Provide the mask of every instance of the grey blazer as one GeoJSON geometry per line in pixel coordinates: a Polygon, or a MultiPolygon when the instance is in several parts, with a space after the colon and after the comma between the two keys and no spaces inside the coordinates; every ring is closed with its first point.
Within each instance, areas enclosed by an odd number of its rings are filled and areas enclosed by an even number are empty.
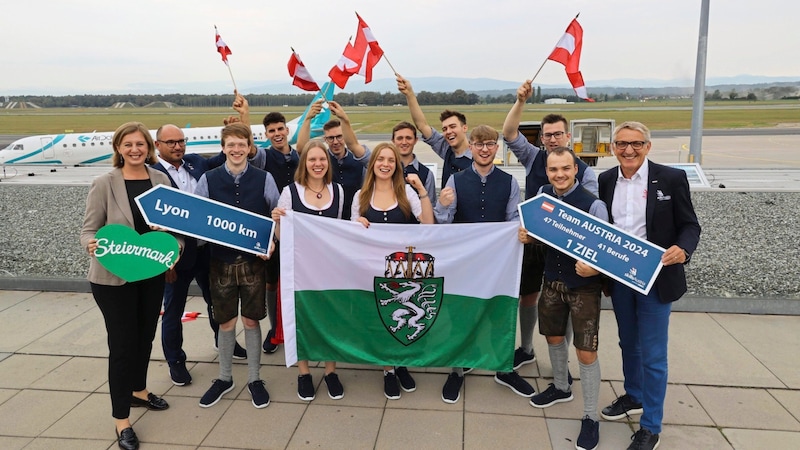
{"type": "MultiPolygon", "coordinates": [[[[81,246],[88,252],[88,244],[95,236],[97,231],[105,225],[110,224],[121,224],[134,228],[134,221],[121,169],[115,168],[109,172],[96,178],[93,182],[87,197],[85,215],[80,237],[81,246]]],[[[91,283],[116,286],[124,285],[126,281],[110,273],[92,255],[87,278],[91,283]]],[[[147,167],[152,185],[161,184],[170,186],[170,180],[167,175],[157,170],[147,167]]],[[[182,248],[183,240],[180,236],[176,236],[182,248]]]]}

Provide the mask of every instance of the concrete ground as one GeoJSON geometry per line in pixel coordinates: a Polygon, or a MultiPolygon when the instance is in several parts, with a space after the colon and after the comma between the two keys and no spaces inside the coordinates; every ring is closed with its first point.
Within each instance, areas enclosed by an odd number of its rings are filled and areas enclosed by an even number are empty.
{"type": "MultiPolygon", "coordinates": [[[[341,364],[338,370],[347,394],[338,402],[327,398],[320,367],[311,369],[319,389],[316,400],[306,404],[296,396],[296,369],[285,367],[282,346],[275,354],[262,354],[262,374],[273,401],[266,409],[255,409],[245,388],[248,367],[242,360],[234,364],[235,389],[212,408],[199,408],[198,400],[219,372],[207,319],[202,318],[184,323],[185,348],[194,382],[184,388],[172,385],[157,336],[151,359],[148,388],[168,401],[172,407],[160,412],[132,408],[131,419],[144,449],[266,448],[384,449],[397,448],[444,449],[571,449],[579,431],[582,407],[580,380],[574,383],[575,400],[540,411],[493,380],[493,373],[477,370],[467,376],[461,401],[447,405],[440,400],[445,369],[411,369],[419,388],[394,402],[383,397],[381,371],[369,366],[341,364]]],[[[670,372],[661,449],[800,449],[800,375],[796,355],[800,354],[800,316],[776,316],[673,312],[670,336],[670,372]]],[[[0,449],[116,449],[107,383],[106,335],[101,315],[90,294],[29,291],[0,291],[0,449]]],[[[612,311],[602,311],[599,359],[602,367],[601,408],[623,392],[620,354],[616,337],[616,324],[612,311]]],[[[626,448],[638,424],[636,415],[631,421],[601,422],[600,448],[626,448]]],[[[519,372],[540,391],[552,381],[545,340],[535,336],[536,363],[524,366],[519,372]]],[[[191,297],[186,311],[205,311],[202,298],[191,297]]],[[[570,373],[580,373],[573,356],[570,373]]]]}

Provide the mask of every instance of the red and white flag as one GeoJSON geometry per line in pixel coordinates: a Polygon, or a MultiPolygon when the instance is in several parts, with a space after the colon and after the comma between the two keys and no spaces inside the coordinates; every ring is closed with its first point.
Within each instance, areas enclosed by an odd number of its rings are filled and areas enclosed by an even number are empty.
{"type": "Polygon", "coordinates": [[[359,74],[365,77],[365,83],[372,82],[372,69],[376,65],[383,55],[383,51],[371,31],[369,27],[357,13],[359,21],[355,42],[352,44],[348,42],[342,55],[337,63],[329,72],[329,76],[334,83],[339,87],[343,89],[350,76],[355,74],[359,74]]]}
{"type": "Polygon", "coordinates": [[[289,74],[293,79],[293,85],[294,85],[306,91],[319,91],[320,88],[306,68],[298,55],[293,51],[288,63],[288,68],[289,74]]]}
{"type": "Polygon", "coordinates": [[[221,38],[215,26],[215,39],[217,50],[221,55],[223,61],[227,66],[228,64],[227,56],[232,54],[231,50],[227,45],[221,38]]]}
{"type": "Polygon", "coordinates": [[[358,72],[360,66],[363,59],[363,52],[359,55],[354,46],[348,41],[342,55],[337,63],[332,68],[329,72],[329,77],[339,88],[344,89],[347,82],[352,75],[358,72]]]}
{"type": "Polygon", "coordinates": [[[594,100],[588,97],[582,75],[579,69],[582,46],[583,32],[582,28],[576,18],[568,26],[565,33],[556,45],[556,47],[548,58],[564,65],[567,76],[575,91],[577,96],[590,102],[594,102],[594,100]]]}
{"type": "Polygon", "coordinates": [[[362,18],[357,14],[359,22],[355,46],[357,50],[364,49],[364,56],[360,67],[358,73],[365,77],[365,84],[372,81],[372,70],[382,57],[384,53],[372,32],[370,28],[362,18]]]}

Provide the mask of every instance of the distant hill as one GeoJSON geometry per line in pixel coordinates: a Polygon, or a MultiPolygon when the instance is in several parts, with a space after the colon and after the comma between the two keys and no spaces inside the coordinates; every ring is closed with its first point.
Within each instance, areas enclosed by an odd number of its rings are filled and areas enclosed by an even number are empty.
{"type": "MultiPolygon", "coordinates": [[[[587,88],[590,93],[612,95],[625,92],[638,95],[690,95],[693,91],[693,79],[625,79],[620,79],[587,81],[587,88]]],[[[483,78],[421,77],[412,79],[415,91],[450,92],[460,89],[483,96],[488,95],[503,95],[516,90],[520,82],[483,78]]],[[[173,94],[177,93],[206,95],[231,93],[219,87],[229,85],[224,82],[167,83],[147,83],[133,84],[128,87],[110,92],[86,92],[82,94],[173,94]]],[[[729,91],[734,88],[741,92],[747,92],[749,87],[763,89],[776,85],[800,85],[800,77],[772,77],[752,75],[739,75],[731,77],[709,77],[706,84],[707,90],[729,91]]],[[[269,81],[238,80],[239,90],[244,94],[302,94],[300,90],[290,84],[289,80],[269,81]]],[[[357,76],[348,85],[344,92],[352,93],[364,91],[396,92],[396,81],[392,78],[377,79],[366,85],[357,76]]],[[[541,85],[542,93],[548,95],[566,95],[572,92],[571,87],[566,83],[557,85],[541,85]]],[[[16,96],[23,95],[65,95],[45,88],[40,92],[31,92],[27,90],[3,90],[0,86],[0,95],[16,96]]]]}

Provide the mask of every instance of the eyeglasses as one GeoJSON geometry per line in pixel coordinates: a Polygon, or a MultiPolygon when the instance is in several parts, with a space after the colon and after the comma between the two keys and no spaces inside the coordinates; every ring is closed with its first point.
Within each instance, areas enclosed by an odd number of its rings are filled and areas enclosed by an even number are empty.
{"type": "Polygon", "coordinates": [[[629,145],[635,150],[641,150],[648,141],[613,141],[615,148],[621,150],[625,150],[629,145]]]}
{"type": "Polygon", "coordinates": [[[333,143],[334,141],[338,141],[342,142],[343,140],[343,135],[337,135],[335,136],[326,136],[324,137],[325,141],[329,143],[333,143]]]}
{"type": "Polygon", "coordinates": [[[160,142],[166,145],[171,148],[174,148],[176,145],[185,146],[187,142],[187,139],[182,139],[180,140],[167,140],[165,141],[161,140],[157,141],[160,142]]]}
{"type": "Polygon", "coordinates": [[[562,138],[566,133],[562,131],[557,131],[559,132],[548,133],[544,133],[543,135],[543,139],[545,140],[549,140],[554,137],[558,139],[562,138]]]}
{"type": "Polygon", "coordinates": [[[488,149],[493,149],[497,147],[498,143],[495,141],[492,141],[488,142],[475,142],[471,144],[472,146],[478,150],[482,150],[485,146],[488,149]]]}

